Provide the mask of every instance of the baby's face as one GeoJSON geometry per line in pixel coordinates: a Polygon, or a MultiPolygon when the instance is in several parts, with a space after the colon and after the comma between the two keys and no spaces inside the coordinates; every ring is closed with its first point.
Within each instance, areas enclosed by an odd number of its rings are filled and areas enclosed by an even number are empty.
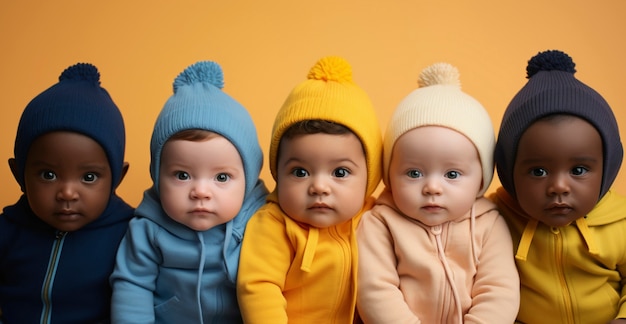
{"type": "Polygon", "coordinates": [[[245,175],[242,160],[235,146],[221,135],[204,141],[170,140],[164,145],[161,157],[159,179],[159,192],[163,209],[172,219],[196,231],[204,231],[233,219],[240,211],[245,195],[245,175]]]}
{"type": "Polygon", "coordinates": [[[482,186],[482,168],[478,153],[472,142],[462,134],[449,128],[434,126],[424,126],[409,131],[396,140],[391,156],[389,170],[389,179],[392,195],[397,206],[404,214],[429,226],[433,226],[457,219],[469,212],[482,186]]]}
{"type": "Polygon", "coordinates": [[[37,216],[51,226],[61,231],[75,231],[92,222],[100,216],[108,204],[112,183],[112,175],[108,159],[102,147],[90,137],[74,132],[59,131],[45,134],[39,137],[32,143],[26,160],[24,173],[25,191],[30,207],[37,216]]]}
{"type": "Polygon", "coordinates": [[[524,211],[531,217],[549,226],[559,227],[567,225],[590,212],[598,201],[602,183],[603,165],[603,151],[601,137],[595,128],[587,122],[579,118],[571,116],[560,116],[550,119],[538,120],[526,130],[520,139],[513,174],[517,200],[524,211]]]}
{"type": "Polygon", "coordinates": [[[367,183],[367,168],[365,156],[362,146],[358,138],[353,134],[334,135],[320,134],[301,135],[288,139],[284,138],[281,142],[279,148],[280,153],[277,163],[277,180],[278,202],[284,212],[290,217],[296,221],[320,228],[325,228],[342,223],[357,215],[362,208],[364,203],[367,183]]]}

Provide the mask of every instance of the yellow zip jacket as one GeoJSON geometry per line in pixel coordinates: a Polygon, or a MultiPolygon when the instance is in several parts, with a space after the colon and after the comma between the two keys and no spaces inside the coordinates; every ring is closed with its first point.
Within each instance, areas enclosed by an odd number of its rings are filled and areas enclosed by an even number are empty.
{"type": "Polygon", "coordinates": [[[588,215],[567,226],[561,227],[549,227],[528,217],[513,198],[501,187],[490,197],[496,204],[508,223],[516,249],[516,264],[520,273],[521,289],[521,298],[520,309],[517,320],[522,323],[605,323],[616,318],[626,318],[626,292],[624,288],[626,281],[626,198],[610,191],[603,197],[588,215]]]}
{"type": "Polygon", "coordinates": [[[266,323],[270,324],[291,323],[352,323],[355,315],[356,295],[357,249],[355,230],[362,213],[373,205],[374,199],[370,197],[360,213],[352,219],[336,226],[320,229],[296,222],[283,213],[277,203],[276,192],[268,195],[268,203],[259,209],[247,224],[240,256],[237,290],[241,312],[245,323],[266,323]]]}

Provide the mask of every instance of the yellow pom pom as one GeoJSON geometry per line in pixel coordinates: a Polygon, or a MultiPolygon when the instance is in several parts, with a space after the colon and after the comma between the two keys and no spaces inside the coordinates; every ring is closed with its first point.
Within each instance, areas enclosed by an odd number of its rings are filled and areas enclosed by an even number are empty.
{"type": "Polygon", "coordinates": [[[312,67],[308,74],[307,78],[311,80],[334,81],[342,83],[348,82],[352,82],[352,70],[350,64],[343,58],[336,56],[330,56],[321,59],[312,67]]]}

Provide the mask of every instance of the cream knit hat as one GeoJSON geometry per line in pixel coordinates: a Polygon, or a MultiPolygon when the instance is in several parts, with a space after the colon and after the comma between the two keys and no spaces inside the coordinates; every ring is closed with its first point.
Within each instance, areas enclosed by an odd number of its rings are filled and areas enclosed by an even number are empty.
{"type": "Polygon", "coordinates": [[[401,101],[391,118],[387,128],[384,140],[384,182],[389,187],[389,167],[392,150],[397,139],[406,132],[422,126],[440,126],[452,129],[466,136],[474,145],[478,152],[483,171],[483,187],[477,196],[482,196],[492,181],[494,168],[493,161],[493,154],[495,143],[495,134],[489,114],[478,101],[461,90],[458,70],[453,66],[447,63],[436,63],[423,70],[420,75],[418,81],[419,88],[413,91],[401,101]]]}

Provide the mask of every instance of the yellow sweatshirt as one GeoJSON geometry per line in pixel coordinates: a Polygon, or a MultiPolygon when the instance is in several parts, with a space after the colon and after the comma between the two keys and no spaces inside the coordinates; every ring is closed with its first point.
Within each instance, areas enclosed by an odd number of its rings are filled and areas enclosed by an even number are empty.
{"type": "Polygon", "coordinates": [[[530,218],[523,212],[518,204],[502,187],[489,197],[495,202],[508,223],[516,249],[516,264],[520,273],[521,291],[520,309],[517,320],[523,323],[605,323],[613,319],[626,317],[626,292],[623,287],[626,282],[626,198],[610,191],[605,195],[588,215],[567,226],[561,227],[549,227],[530,218]]]}
{"type": "MultiPolygon", "coordinates": [[[[268,198],[268,203],[260,209],[248,222],[241,251],[237,286],[238,298],[244,323],[266,323],[270,324],[291,323],[352,323],[355,311],[356,295],[357,248],[355,230],[362,212],[349,221],[332,227],[320,229],[296,222],[284,214],[276,202],[276,194],[272,193],[268,198]]],[[[370,208],[373,203],[373,198],[369,198],[363,210],[370,208]]]]}

